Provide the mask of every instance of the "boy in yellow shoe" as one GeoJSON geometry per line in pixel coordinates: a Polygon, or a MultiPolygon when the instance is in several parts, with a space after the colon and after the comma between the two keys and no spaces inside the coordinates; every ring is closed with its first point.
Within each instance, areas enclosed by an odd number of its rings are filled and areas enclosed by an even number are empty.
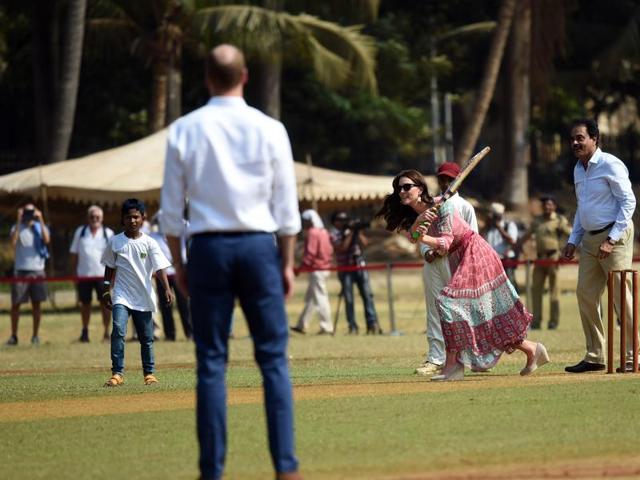
{"type": "Polygon", "coordinates": [[[169,306],[173,301],[173,293],[169,285],[165,269],[171,265],[154,239],[140,231],[145,218],[145,205],[138,199],[128,199],[122,205],[121,216],[124,232],[111,237],[102,257],[102,262],[105,266],[104,280],[105,292],[102,297],[106,307],[112,311],[113,326],[111,336],[112,376],[104,385],[112,388],[124,384],[124,347],[128,317],[132,317],[141,347],[141,355],[145,386],[159,383],[154,374],[155,367],[153,345],[154,338],[152,313],[156,311],[155,295],[152,286],[152,276],[154,272],[165,288],[165,301],[169,306]]]}

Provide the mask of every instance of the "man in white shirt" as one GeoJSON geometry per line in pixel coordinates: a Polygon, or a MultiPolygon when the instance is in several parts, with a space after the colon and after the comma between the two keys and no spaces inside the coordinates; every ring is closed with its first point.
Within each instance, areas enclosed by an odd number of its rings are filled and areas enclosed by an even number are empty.
{"type": "MultiPolygon", "coordinates": [[[[427,309],[427,326],[426,331],[428,350],[425,361],[415,370],[415,374],[429,376],[439,372],[446,359],[445,345],[440,320],[437,311],[435,301],[437,296],[450,280],[451,276],[448,259],[437,255],[433,250],[421,243],[420,248],[425,261],[423,269],[423,282],[425,298],[427,309]]],[[[469,224],[473,231],[478,232],[478,227],[474,207],[456,192],[447,202],[451,202],[462,218],[469,224]]],[[[442,194],[446,191],[450,184],[460,173],[460,166],[453,162],[445,162],[438,169],[436,173],[439,187],[442,194]]]]}
{"type": "Polygon", "coordinates": [[[161,199],[160,223],[172,253],[178,287],[187,290],[187,275],[198,368],[197,399],[197,428],[200,447],[201,479],[222,478],[226,445],[226,404],[225,370],[228,354],[229,330],[235,299],[239,299],[250,329],[257,361],[263,377],[269,443],[272,460],[279,480],[300,480],[294,440],[292,388],[289,376],[287,351],[288,325],[284,302],[293,292],[295,239],[301,227],[292,154],[287,132],[281,123],[248,106],[243,98],[243,88],[248,76],[243,53],[232,45],[219,45],[206,58],[206,85],[212,97],[206,105],[183,117],[170,126],[161,199]],[[180,240],[184,227],[183,212],[187,197],[190,244],[186,273],[180,257],[180,240]]]}
{"type": "MultiPolygon", "coordinates": [[[[574,257],[576,246],[581,245],[577,290],[578,304],[586,341],[587,353],[578,364],[566,367],[565,372],[576,373],[604,370],[604,349],[605,335],[600,302],[610,271],[630,269],[632,265],[634,230],[632,218],[636,203],[627,168],[621,160],[599,149],[599,130],[595,121],[588,119],[574,121],[571,132],[571,147],[578,161],[574,169],[574,179],[577,203],[572,232],[563,251],[563,257],[570,260],[574,257]]],[[[614,287],[614,304],[616,312],[620,313],[620,278],[616,275],[614,287]]],[[[627,370],[631,369],[633,335],[627,337],[627,370]]],[[[627,312],[632,312],[632,298],[629,282],[622,288],[627,288],[627,312]]],[[[631,331],[632,315],[627,314],[628,331],[631,331]]]]}
{"type": "MultiPolygon", "coordinates": [[[[483,236],[486,240],[503,260],[516,260],[516,249],[518,241],[518,228],[514,221],[506,221],[504,217],[505,209],[505,205],[495,202],[490,205],[490,212],[488,221],[483,236]]],[[[505,272],[509,280],[516,289],[518,288],[515,277],[515,265],[505,265],[505,272]]]]}
{"type": "MultiPolygon", "coordinates": [[[[170,287],[173,291],[175,296],[179,314],[185,337],[189,340],[192,336],[192,330],[189,312],[188,299],[175,284],[175,270],[171,265],[166,271],[170,287]]],[[[160,303],[159,307],[162,318],[165,340],[170,341],[176,341],[176,330],[172,305],[167,305],[164,303],[160,303]]],[[[159,226],[157,215],[152,218],[149,236],[155,240],[163,253],[171,264],[174,262],[165,236],[159,226]]],[[[156,288],[157,294],[160,299],[165,298],[165,293],[163,285],[159,278],[156,278],[156,288]]],[[[184,236],[181,239],[181,250],[183,263],[186,259],[186,248],[184,236]]]]}
{"type": "Polygon", "coordinates": [[[98,205],[93,205],[88,208],[87,215],[87,224],[78,227],[75,231],[70,249],[72,271],[80,278],[76,284],[78,300],[80,304],[82,328],[79,342],[89,342],[89,336],[88,329],[91,312],[92,293],[95,289],[97,299],[101,306],[104,330],[103,335],[103,340],[109,340],[110,313],[101,301],[104,290],[102,279],[104,268],[101,262],[102,255],[107,246],[108,240],[114,233],[111,229],[103,226],[103,211],[98,205]]]}

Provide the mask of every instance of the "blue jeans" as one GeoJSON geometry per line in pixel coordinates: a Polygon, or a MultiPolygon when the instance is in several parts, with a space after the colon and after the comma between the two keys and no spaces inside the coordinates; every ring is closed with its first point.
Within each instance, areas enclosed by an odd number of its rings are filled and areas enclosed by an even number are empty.
{"type": "Polygon", "coordinates": [[[194,340],[196,345],[197,367],[197,429],[200,447],[200,471],[203,479],[218,479],[222,477],[226,448],[226,396],[225,373],[228,356],[228,340],[235,297],[239,298],[254,344],[254,356],[262,373],[270,453],[276,472],[295,472],[298,467],[294,444],[292,387],[290,382],[287,357],[288,323],[285,308],[280,256],[273,235],[264,233],[239,233],[219,234],[213,233],[194,236],[191,242],[187,269],[194,340]]]}
{"type": "Polygon", "coordinates": [[[373,299],[373,293],[370,285],[368,272],[364,270],[348,272],[339,272],[339,277],[342,287],[342,293],[345,303],[345,307],[349,329],[354,330],[358,329],[355,319],[355,314],[353,288],[354,283],[356,284],[363,301],[366,323],[368,327],[374,327],[377,323],[377,315],[373,299]]]}
{"type": "Polygon", "coordinates": [[[148,311],[139,311],[133,310],[121,304],[115,304],[112,309],[113,326],[111,336],[111,349],[112,373],[122,375],[124,372],[125,339],[129,315],[131,315],[133,321],[136,329],[141,347],[141,356],[143,371],[145,375],[153,373],[155,369],[153,345],[154,338],[152,313],[148,311]]]}

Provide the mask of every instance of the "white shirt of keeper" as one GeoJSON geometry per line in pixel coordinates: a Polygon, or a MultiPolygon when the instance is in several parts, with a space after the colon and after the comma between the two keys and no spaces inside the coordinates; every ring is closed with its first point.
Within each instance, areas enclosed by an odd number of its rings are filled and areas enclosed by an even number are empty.
{"type": "Polygon", "coordinates": [[[189,198],[189,216],[188,237],[201,232],[250,231],[276,232],[280,235],[294,235],[301,231],[293,157],[287,132],[282,123],[247,105],[242,97],[230,96],[211,97],[207,104],[174,122],[169,128],[159,219],[164,235],[178,237],[184,233],[183,213],[185,198],[189,198]]]}
{"type": "Polygon", "coordinates": [[[89,226],[85,225],[77,228],[74,234],[71,246],[69,252],[78,255],[77,271],[76,272],[79,277],[102,277],[104,273],[104,267],[102,264],[102,256],[108,244],[108,239],[114,235],[113,231],[107,227],[100,227],[93,236],[89,226]],[[84,229],[84,235],[81,234],[84,229]]]}
{"type": "Polygon", "coordinates": [[[112,296],[112,305],[121,304],[137,311],[156,311],[156,301],[152,283],[152,274],[171,265],[154,239],[143,233],[136,239],[129,238],[123,232],[110,238],[109,243],[103,254],[102,261],[104,265],[116,270],[112,296]]]}

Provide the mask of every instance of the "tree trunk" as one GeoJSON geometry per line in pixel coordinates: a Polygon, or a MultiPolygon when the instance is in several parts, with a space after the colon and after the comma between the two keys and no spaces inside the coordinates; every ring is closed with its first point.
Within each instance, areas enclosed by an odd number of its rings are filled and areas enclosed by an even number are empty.
{"type": "Polygon", "coordinates": [[[52,134],[51,128],[53,124],[56,83],[56,71],[55,60],[57,56],[56,49],[58,44],[56,34],[57,17],[56,12],[56,3],[41,0],[34,3],[32,16],[33,24],[31,40],[33,84],[35,139],[34,152],[39,162],[46,162],[50,151],[52,134]]]}
{"type": "Polygon", "coordinates": [[[529,135],[530,111],[531,107],[530,100],[531,30],[531,0],[524,0],[519,3],[514,19],[508,56],[509,98],[508,140],[507,174],[505,178],[505,200],[511,207],[523,211],[527,211],[528,195],[528,168],[531,158],[529,135]]]}
{"type": "Polygon", "coordinates": [[[51,163],[61,161],[67,158],[74,122],[82,54],[85,25],[86,0],[69,0],[67,7],[65,23],[61,66],[60,71],[61,75],[56,94],[54,121],[52,128],[53,133],[51,150],[47,160],[51,163]]]}
{"type": "Polygon", "coordinates": [[[151,101],[149,125],[151,133],[158,131],[164,128],[166,124],[167,114],[168,81],[169,73],[168,63],[162,58],[155,58],[153,62],[152,98],[151,101]]]}
{"type": "Polygon", "coordinates": [[[181,45],[176,45],[174,54],[172,56],[169,64],[168,83],[168,95],[167,112],[166,125],[168,125],[180,117],[182,113],[181,93],[182,87],[181,62],[181,45]]]}
{"type": "Polygon", "coordinates": [[[493,96],[496,82],[507,39],[509,33],[516,4],[516,0],[503,0],[500,9],[498,17],[498,23],[492,39],[489,55],[486,61],[482,81],[475,102],[472,115],[464,131],[457,150],[455,159],[456,163],[463,164],[471,155],[477,141],[489,107],[490,102],[493,96]]]}
{"type": "Polygon", "coordinates": [[[247,86],[247,95],[248,101],[261,111],[275,119],[280,119],[281,108],[280,97],[280,93],[282,62],[281,56],[275,55],[270,59],[261,60],[257,59],[251,66],[249,70],[249,82],[247,86]]]}

